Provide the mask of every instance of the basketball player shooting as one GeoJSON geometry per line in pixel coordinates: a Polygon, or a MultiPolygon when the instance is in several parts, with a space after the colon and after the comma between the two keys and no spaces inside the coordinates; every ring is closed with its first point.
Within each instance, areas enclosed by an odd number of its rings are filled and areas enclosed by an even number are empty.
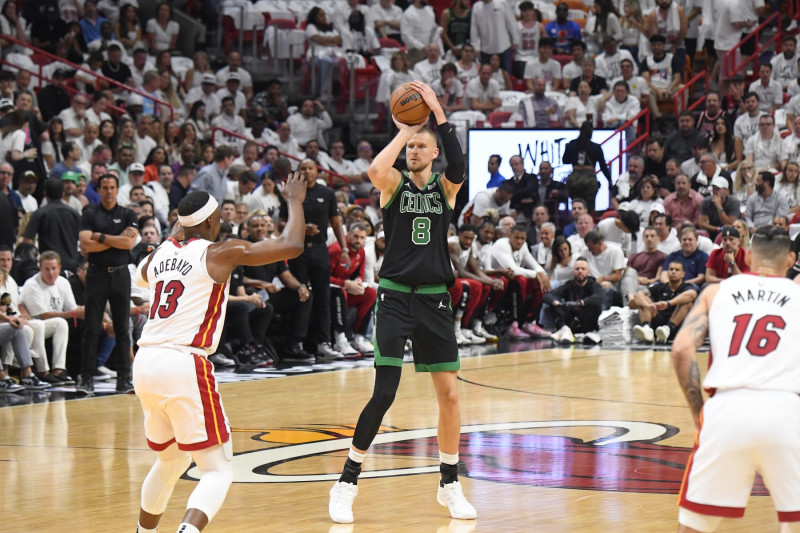
{"type": "Polygon", "coordinates": [[[205,358],[216,351],[224,324],[229,281],[232,271],[239,265],[255,266],[297,257],[303,250],[305,226],[302,204],[307,187],[303,177],[291,174],[282,192],[288,206],[288,220],[281,238],[253,243],[239,239],[216,243],[220,228],[220,209],[214,198],[204,191],[191,192],[178,205],[179,221],[171,236],[137,267],[136,281],[141,287],[149,287],[151,306],[150,315],[139,342],[140,348],[133,363],[135,391],[143,407],[145,432],[148,444],[158,455],[142,486],[138,533],[155,532],[177,481],[193,460],[202,474],[188,501],[186,513],[178,529],[178,533],[196,533],[204,529],[221,507],[233,478],[230,427],[217,390],[212,364],[205,358]]]}
{"type": "Polygon", "coordinates": [[[368,170],[370,181],[380,191],[386,240],[385,256],[381,269],[376,311],[374,351],[376,373],[373,395],[359,417],[342,475],[330,492],[329,513],[332,520],[341,523],[353,523],[352,505],[358,491],[357,483],[363,460],[398,389],[406,340],[412,338],[415,371],[431,373],[439,407],[438,438],[441,477],[437,495],[438,504],[448,507],[452,518],[476,519],[476,511],[464,496],[457,474],[460,427],[456,373],[460,366],[448,286],[454,281],[447,243],[447,232],[457,194],[465,178],[465,163],[460,144],[432,89],[421,82],[411,82],[435,116],[447,164],[444,174],[432,173],[432,163],[439,154],[436,135],[422,124],[410,126],[394,119],[399,131],[392,141],[375,157],[368,170]],[[396,170],[393,166],[404,147],[408,173],[396,170]]]}
{"type": "Polygon", "coordinates": [[[705,288],[673,343],[672,357],[676,373],[698,430],[695,448],[689,460],[680,493],[679,533],[714,532],[724,517],[734,518],[743,516],[756,473],[760,473],[774,502],[782,532],[799,531],[800,511],[800,357],[800,287],[784,276],[795,261],[788,232],[774,226],[763,226],[754,233],[745,258],[753,274],[740,274],[705,288]],[[702,385],[711,397],[704,403],[696,352],[707,336],[710,340],[710,366],[702,385]]]}

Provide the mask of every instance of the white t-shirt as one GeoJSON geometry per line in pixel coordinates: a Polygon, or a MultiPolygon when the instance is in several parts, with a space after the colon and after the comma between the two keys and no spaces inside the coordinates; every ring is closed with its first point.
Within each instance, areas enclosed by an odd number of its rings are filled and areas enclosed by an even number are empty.
{"type": "Polygon", "coordinates": [[[74,296],[69,282],[64,278],[60,276],[56,278],[56,282],[52,285],[46,284],[41,278],[41,274],[37,274],[25,282],[21,291],[20,301],[26,306],[31,316],[35,318],[45,313],[71,311],[77,308],[74,296]]]}
{"type": "Polygon", "coordinates": [[[478,77],[468,82],[465,92],[466,99],[475,98],[480,102],[485,102],[490,101],[494,98],[500,98],[500,88],[498,83],[494,80],[490,79],[487,86],[485,88],[478,77]]]}
{"type": "Polygon", "coordinates": [[[771,111],[772,105],[783,105],[783,95],[781,83],[776,80],[771,78],[767,87],[763,87],[760,79],[755,81],[750,84],[749,89],[750,92],[755,92],[759,97],[759,109],[763,112],[769,113],[771,111]]]}
{"type": "Polygon", "coordinates": [[[552,59],[550,59],[544,64],[537,58],[526,63],[525,69],[523,77],[526,79],[544,78],[547,83],[547,90],[551,90],[553,79],[562,79],[562,69],[560,63],[552,59]]]}
{"type": "Polygon", "coordinates": [[[626,268],[626,261],[622,249],[618,246],[612,243],[606,243],[607,247],[601,254],[597,255],[591,253],[585,254],[588,261],[591,275],[596,278],[603,276],[610,276],[614,271],[626,268]]]}
{"type": "Polygon", "coordinates": [[[177,36],[179,34],[180,30],[179,24],[175,21],[170,20],[167,25],[166,29],[162,28],[154,18],[147,21],[146,28],[146,33],[154,34],[155,40],[155,46],[156,50],[170,50],[173,36],[177,36]]]}
{"type": "Polygon", "coordinates": [[[621,62],[623,59],[627,59],[631,61],[636,69],[636,63],[628,50],[620,49],[612,56],[607,55],[605,52],[599,55],[595,58],[596,66],[595,74],[604,78],[607,80],[618,77],[621,77],[621,62]]]}
{"type": "Polygon", "coordinates": [[[796,54],[790,59],[785,59],[783,53],[779,53],[770,60],[773,68],[772,77],[781,84],[784,88],[788,87],[789,83],[796,80],[800,74],[797,68],[797,63],[798,55],[796,54]]]}
{"type": "Polygon", "coordinates": [[[501,206],[497,204],[495,198],[496,189],[490,189],[478,192],[475,196],[472,201],[467,204],[462,211],[461,215],[458,222],[459,226],[466,222],[471,224],[471,220],[465,220],[465,215],[483,217],[488,209],[496,209],[501,216],[509,215],[511,213],[510,206],[510,200],[501,206]]]}
{"type": "Polygon", "coordinates": [[[720,50],[731,50],[742,39],[742,30],[732,26],[732,22],[744,22],[745,18],[745,10],[741,0],[716,1],[716,22],[714,26],[714,35],[713,37],[715,49],[720,50]]]}
{"type": "MultiPolygon", "coordinates": [[[[235,72],[239,75],[241,88],[248,88],[253,86],[252,77],[249,72],[240,67],[235,72]]],[[[221,87],[224,87],[227,81],[230,71],[230,67],[226,66],[216,72],[216,84],[221,87]]]]}
{"type": "Polygon", "coordinates": [[[3,137],[0,141],[0,161],[6,162],[6,155],[15,150],[20,152],[24,152],[26,136],[25,132],[22,130],[16,130],[3,137]]]}

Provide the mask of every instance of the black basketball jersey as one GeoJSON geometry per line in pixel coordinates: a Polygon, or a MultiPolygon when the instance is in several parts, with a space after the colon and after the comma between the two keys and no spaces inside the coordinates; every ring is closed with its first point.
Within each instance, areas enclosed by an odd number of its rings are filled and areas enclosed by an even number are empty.
{"type": "Polygon", "coordinates": [[[402,179],[390,201],[382,208],[386,245],[383,263],[379,273],[380,277],[410,286],[445,284],[452,284],[454,277],[448,249],[447,234],[452,212],[447,202],[445,193],[441,183],[441,175],[434,173],[426,185],[420,189],[402,172],[402,179]]]}

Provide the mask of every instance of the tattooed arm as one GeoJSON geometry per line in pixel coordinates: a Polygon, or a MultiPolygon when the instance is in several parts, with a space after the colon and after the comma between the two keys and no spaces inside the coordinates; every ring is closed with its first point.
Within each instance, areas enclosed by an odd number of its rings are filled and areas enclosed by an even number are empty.
{"type": "Polygon", "coordinates": [[[695,424],[699,429],[700,414],[704,402],[702,392],[701,378],[696,355],[696,351],[703,343],[708,333],[709,326],[708,315],[711,303],[719,289],[719,285],[713,285],[706,288],[697,300],[693,308],[685,320],[673,343],[672,355],[673,365],[680,385],[692,413],[695,424]]]}

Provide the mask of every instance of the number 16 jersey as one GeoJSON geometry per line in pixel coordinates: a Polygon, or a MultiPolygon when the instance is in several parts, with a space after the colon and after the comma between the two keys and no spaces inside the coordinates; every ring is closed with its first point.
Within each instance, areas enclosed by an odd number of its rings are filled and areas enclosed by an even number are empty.
{"type": "Polygon", "coordinates": [[[206,252],[212,242],[201,239],[192,239],[182,244],[173,238],[169,238],[155,251],[147,269],[151,309],[138,346],[154,346],[181,349],[199,353],[214,354],[219,343],[226,314],[227,291],[228,282],[220,284],[211,279],[206,268],[206,252]]]}
{"type": "Polygon", "coordinates": [[[441,174],[433,174],[428,182],[420,189],[410,179],[406,173],[402,173],[402,178],[390,201],[382,208],[386,243],[384,259],[379,273],[380,277],[410,286],[446,284],[452,284],[454,277],[447,244],[447,232],[452,215],[452,211],[448,204],[441,181],[441,174]]]}
{"type": "Polygon", "coordinates": [[[753,274],[740,274],[722,281],[709,310],[709,335],[711,352],[708,372],[703,384],[705,388],[722,390],[740,388],[791,392],[800,393],[800,286],[787,278],[758,276],[753,274]]]}

